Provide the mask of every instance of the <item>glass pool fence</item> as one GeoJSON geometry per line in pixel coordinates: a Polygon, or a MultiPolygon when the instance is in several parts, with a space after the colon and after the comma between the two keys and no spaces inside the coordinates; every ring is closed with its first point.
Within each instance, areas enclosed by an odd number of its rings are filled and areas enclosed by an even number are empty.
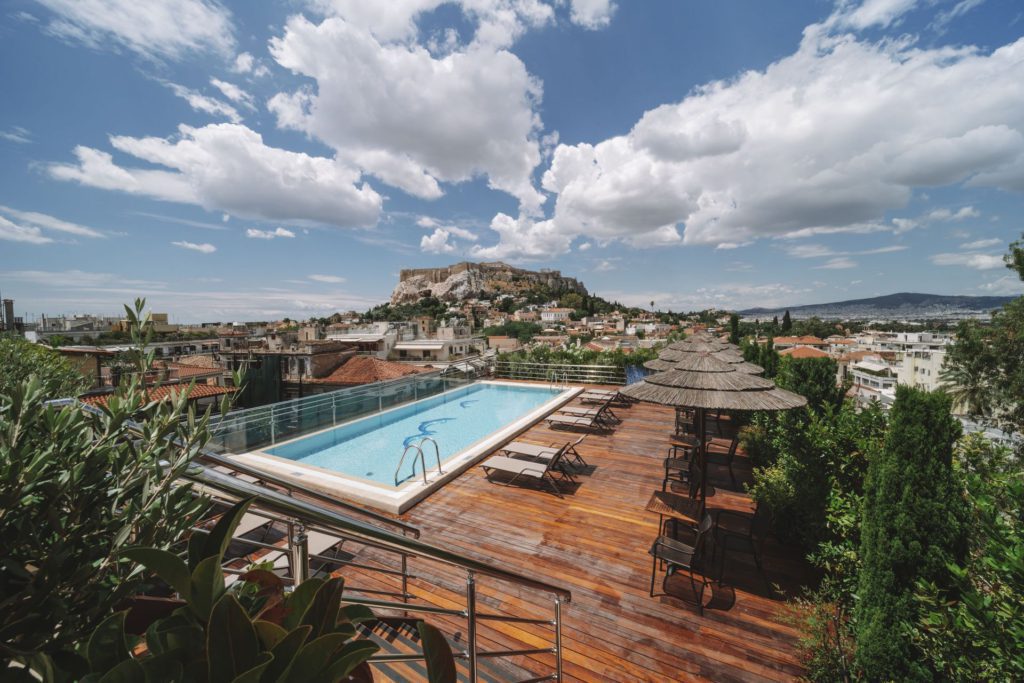
{"type": "Polygon", "coordinates": [[[234,411],[222,417],[213,416],[210,426],[212,437],[208,448],[216,452],[241,453],[259,449],[354,419],[379,412],[398,405],[429,397],[474,381],[453,377],[443,377],[436,373],[429,373],[314,395],[259,407],[234,411]]]}

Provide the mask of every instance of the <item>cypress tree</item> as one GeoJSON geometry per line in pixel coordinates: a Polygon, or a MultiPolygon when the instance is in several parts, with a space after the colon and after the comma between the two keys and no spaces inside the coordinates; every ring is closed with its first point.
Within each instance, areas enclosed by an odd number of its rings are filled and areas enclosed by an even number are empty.
{"type": "Polygon", "coordinates": [[[951,416],[948,396],[900,385],[892,411],[884,448],[870,463],[865,484],[861,544],[862,569],[860,574],[856,618],[856,662],[866,680],[930,680],[934,677],[912,639],[911,630],[920,618],[914,595],[915,583],[921,579],[944,585],[948,563],[962,558],[965,551],[966,507],[952,470],[953,447],[961,432],[960,424],[951,416]]]}
{"type": "Polygon", "coordinates": [[[730,343],[738,345],[740,341],[739,330],[739,316],[734,313],[730,315],[730,334],[729,339],[730,343]]]}
{"type": "Polygon", "coordinates": [[[792,328],[792,323],[790,313],[788,310],[786,310],[782,319],[781,332],[785,333],[789,332],[792,328]]]}

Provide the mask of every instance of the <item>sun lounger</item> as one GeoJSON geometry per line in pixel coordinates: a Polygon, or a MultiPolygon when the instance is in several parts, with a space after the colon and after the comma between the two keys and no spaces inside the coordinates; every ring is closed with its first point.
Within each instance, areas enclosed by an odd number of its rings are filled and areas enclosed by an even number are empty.
{"type": "MultiPolygon", "coordinates": [[[[306,532],[307,536],[307,546],[309,556],[324,554],[334,546],[340,543],[343,539],[324,533],[310,530],[306,532]]],[[[262,557],[256,559],[256,563],[263,564],[269,562],[271,563],[270,571],[277,573],[288,571],[290,567],[290,553],[286,544],[278,550],[272,550],[262,557]]],[[[225,575],[225,584],[230,585],[238,580],[240,575],[234,573],[225,575]]]]}
{"type": "Polygon", "coordinates": [[[557,412],[586,417],[586,416],[597,415],[611,423],[617,423],[622,421],[611,411],[612,397],[606,400],[602,401],[588,401],[588,403],[594,407],[566,406],[560,408],[557,412]]]}
{"type": "Polygon", "coordinates": [[[596,416],[585,417],[581,417],[557,413],[546,416],[545,420],[553,427],[572,427],[597,431],[609,431],[609,427],[607,423],[596,416]]]}
{"type": "Polygon", "coordinates": [[[633,401],[617,392],[608,392],[610,391],[587,389],[576,397],[583,403],[588,404],[601,404],[605,403],[619,407],[630,407],[633,401]]]}
{"type": "Polygon", "coordinates": [[[495,471],[512,475],[511,479],[502,485],[508,486],[522,479],[526,479],[544,482],[552,488],[558,497],[563,497],[558,487],[558,480],[553,476],[556,472],[560,475],[560,479],[572,481],[572,476],[559,466],[564,450],[560,450],[558,454],[545,463],[528,461],[516,458],[501,456],[493,456],[480,465],[489,481],[493,482],[492,475],[495,471]]]}
{"type": "Polygon", "coordinates": [[[558,453],[562,451],[562,458],[567,461],[572,457],[573,463],[585,468],[587,464],[582,458],[575,447],[581,443],[586,435],[573,442],[567,442],[560,447],[555,445],[545,446],[524,442],[517,441],[510,443],[499,449],[499,453],[506,454],[511,457],[517,457],[532,458],[547,461],[555,457],[558,453]]]}

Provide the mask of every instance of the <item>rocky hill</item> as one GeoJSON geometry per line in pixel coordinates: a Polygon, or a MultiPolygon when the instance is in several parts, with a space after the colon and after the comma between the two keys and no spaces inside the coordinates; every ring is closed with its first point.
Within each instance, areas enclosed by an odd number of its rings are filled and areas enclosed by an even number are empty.
{"type": "Polygon", "coordinates": [[[737,311],[745,317],[769,318],[776,315],[782,316],[785,310],[789,310],[793,318],[808,318],[814,316],[824,319],[859,320],[886,319],[890,320],[957,319],[976,317],[986,317],[992,310],[997,309],[1014,299],[1014,297],[988,296],[956,296],[915,293],[898,293],[877,297],[836,302],[777,308],[755,308],[737,311]]]}
{"type": "Polygon", "coordinates": [[[391,304],[413,303],[425,296],[432,296],[442,300],[452,302],[472,298],[488,298],[501,294],[524,294],[542,287],[556,294],[572,292],[587,295],[587,289],[575,278],[563,277],[559,271],[551,270],[532,271],[513,267],[501,262],[485,263],[463,262],[442,268],[404,269],[400,272],[400,280],[391,297],[391,304]]]}

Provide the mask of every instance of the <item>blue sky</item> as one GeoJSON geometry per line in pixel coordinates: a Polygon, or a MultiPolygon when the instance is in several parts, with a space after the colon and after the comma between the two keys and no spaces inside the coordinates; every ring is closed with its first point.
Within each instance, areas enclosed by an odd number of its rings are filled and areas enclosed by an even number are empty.
{"type": "Polygon", "coordinates": [[[811,303],[905,291],[957,294],[1018,294],[1021,286],[1002,265],[1001,253],[1024,229],[1024,7],[1016,0],[791,0],[783,2],[648,0],[396,0],[386,3],[334,0],[218,3],[211,0],[7,0],[0,20],[0,290],[20,314],[111,313],[138,294],[179,321],[304,317],[369,306],[387,298],[401,269],[496,258],[528,267],[562,269],[608,299],[682,309],[811,303]]]}

